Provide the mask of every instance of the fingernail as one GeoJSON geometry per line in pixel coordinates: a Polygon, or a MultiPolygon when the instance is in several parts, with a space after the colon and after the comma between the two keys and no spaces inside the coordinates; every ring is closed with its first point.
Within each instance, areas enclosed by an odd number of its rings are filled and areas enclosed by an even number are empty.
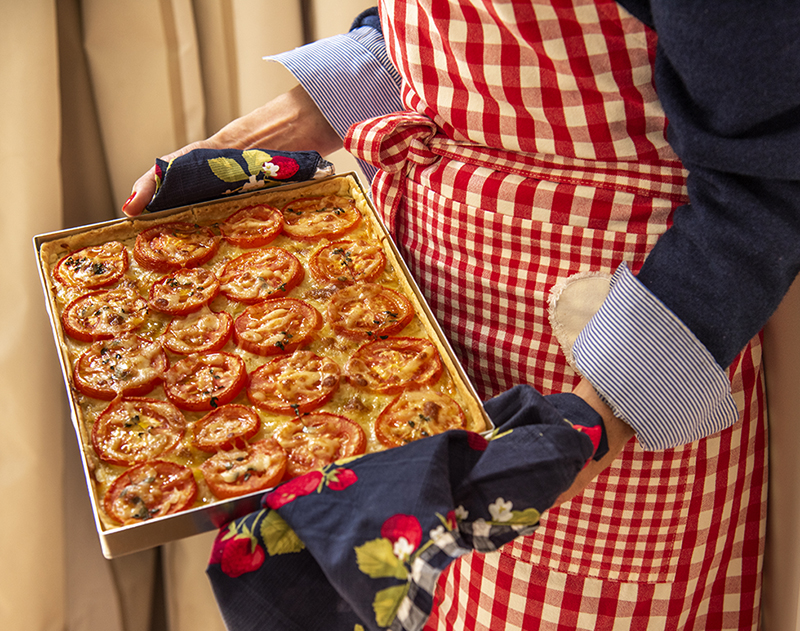
{"type": "Polygon", "coordinates": [[[137,193],[134,191],[122,206],[122,210],[124,211],[125,209],[134,198],[135,197],[137,193]]]}

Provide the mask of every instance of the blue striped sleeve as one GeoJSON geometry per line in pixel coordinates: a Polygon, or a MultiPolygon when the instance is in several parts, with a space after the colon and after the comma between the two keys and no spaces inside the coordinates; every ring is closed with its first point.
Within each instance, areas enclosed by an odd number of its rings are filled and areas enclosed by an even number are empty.
{"type": "MultiPolygon", "coordinates": [[[[404,109],[400,97],[400,75],[389,59],[381,31],[364,25],[347,33],[320,40],[293,50],[263,58],[278,62],[287,68],[309,94],[338,135],[343,139],[351,125],[358,122],[404,109]]],[[[371,179],[376,170],[373,166],[361,162],[365,174],[371,179]]]]}
{"type": "Polygon", "coordinates": [[[647,450],[665,449],[685,444],[717,432],[733,424],[738,418],[738,411],[732,396],[729,379],[708,351],[685,325],[653,294],[638,281],[623,264],[614,275],[608,297],[575,341],[572,351],[578,371],[590,382],[616,415],[632,426],[642,447],[647,450]]]}

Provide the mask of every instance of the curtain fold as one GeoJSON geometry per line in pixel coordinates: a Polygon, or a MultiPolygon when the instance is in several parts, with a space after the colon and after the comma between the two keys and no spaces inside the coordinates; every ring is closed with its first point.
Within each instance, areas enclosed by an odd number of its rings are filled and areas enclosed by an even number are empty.
{"type": "Polygon", "coordinates": [[[0,59],[3,89],[0,95],[0,227],[4,264],[0,280],[0,394],[3,430],[0,442],[0,495],[3,505],[0,523],[0,564],[6,569],[0,591],[0,627],[10,629],[60,629],[66,606],[62,581],[64,568],[63,518],[61,507],[63,448],[63,388],[33,256],[31,236],[61,224],[61,180],[58,158],[60,126],[56,14],[53,2],[33,0],[25,3],[5,3],[0,28],[0,59]]]}
{"type": "MultiPolygon", "coordinates": [[[[23,3],[4,2],[0,26],[0,225],[5,265],[0,280],[0,395],[2,402],[0,453],[0,495],[3,505],[0,527],[0,564],[6,569],[0,583],[0,628],[33,631],[220,631],[224,629],[204,572],[214,533],[206,534],[109,561],[102,556],[95,528],[32,246],[33,235],[116,218],[134,180],[151,166],[155,158],[208,134],[294,85],[294,80],[280,65],[263,62],[262,56],[300,45],[314,26],[301,21],[312,3],[296,0],[142,0],[135,3],[101,0],[33,0],[23,3]]],[[[351,18],[371,3],[363,0],[343,0],[332,7],[319,3],[331,16],[314,35],[318,37],[348,29],[351,18]]],[[[339,156],[347,166],[338,170],[351,170],[348,156],[339,156]]]]}

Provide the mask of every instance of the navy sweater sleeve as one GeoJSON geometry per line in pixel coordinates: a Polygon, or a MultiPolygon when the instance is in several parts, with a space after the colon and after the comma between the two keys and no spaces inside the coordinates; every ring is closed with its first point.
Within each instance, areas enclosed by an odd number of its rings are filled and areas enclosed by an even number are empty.
{"type": "Polygon", "coordinates": [[[719,364],[725,368],[772,314],[800,269],[800,36],[800,4],[794,0],[774,2],[694,2],[690,0],[624,0],[620,3],[659,34],[655,78],[657,91],[669,121],[668,139],[689,172],[688,185],[690,204],[677,209],[672,227],[660,239],[643,265],[637,278],[671,309],[710,351],[719,364]]]}

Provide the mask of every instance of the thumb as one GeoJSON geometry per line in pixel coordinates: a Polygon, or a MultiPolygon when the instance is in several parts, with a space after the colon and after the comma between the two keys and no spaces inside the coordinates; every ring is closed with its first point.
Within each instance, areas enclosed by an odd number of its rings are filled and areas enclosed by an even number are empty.
{"type": "Polygon", "coordinates": [[[155,172],[155,165],[136,181],[133,186],[131,195],[122,206],[122,212],[129,217],[134,217],[141,214],[152,199],[156,191],[155,172]]]}

